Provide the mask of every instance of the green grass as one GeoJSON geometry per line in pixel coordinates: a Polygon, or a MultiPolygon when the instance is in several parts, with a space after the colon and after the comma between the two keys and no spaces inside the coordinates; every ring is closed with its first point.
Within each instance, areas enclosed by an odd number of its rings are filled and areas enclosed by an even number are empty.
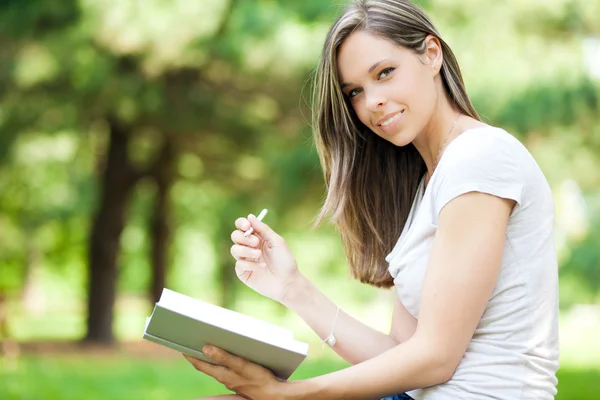
{"type": "MultiPolygon", "coordinates": [[[[132,358],[126,355],[106,356],[23,356],[15,366],[9,366],[5,363],[0,364],[0,400],[51,400],[110,399],[177,400],[190,399],[217,394],[228,393],[225,389],[211,379],[197,372],[182,358],[132,358]]],[[[556,400],[598,400],[600,391],[600,369],[560,369],[559,374],[559,393],[556,400]]],[[[306,361],[291,379],[300,379],[321,374],[341,368],[345,365],[335,360],[323,360],[319,361],[306,361]]]]}
{"type": "MultiPolygon", "coordinates": [[[[62,355],[25,352],[16,365],[7,365],[0,356],[0,400],[45,400],[98,399],[183,400],[224,393],[225,389],[211,379],[198,373],[181,357],[158,357],[151,352],[144,356],[133,356],[124,352],[96,355],[71,353],[62,355]]],[[[560,322],[561,354],[557,400],[600,400],[600,314],[597,306],[581,306],[562,314],[560,322]]],[[[11,330],[17,340],[26,341],[52,341],[75,340],[81,338],[85,330],[82,306],[69,303],[69,307],[52,307],[39,314],[29,314],[16,308],[12,311],[11,330]]],[[[323,351],[315,335],[297,318],[288,318],[280,321],[272,321],[293,330],[295,337],[310,343],[311,357],[302,365],[292,379],[299,379],[324,374],[344,367],[345,363],[329,358],[328,348],[323,351]]],[[[149,311],[146,301],[121,301],[116,309],[115,330],[119,339],[125,341],[140,338],[145,316],[149,311]]],[[[364,307],[369,313],[372,321],[365,315],[359,315],[360,319],[376,325],[378,321],[386,321],[390,311],[385,309],[374,312],[372,307],[364,307]]],[[[273,316],[273,310],[261,309],[270,303],[262,301],[251,304],[253,313],[273,316]]],[[[379,329],[385,329],[384,323],[380,323],[379,329]]]]}
{"type": "MultiPolygon", "coordinates": [[[[183,357],[167,358],[153,358],[133,359],[123,356],[78,357],[68,356],[32,357],[28,356],[19,360],[17,368],[0,367],[0,400],[52,400],[56,399],[67,400],[93,399],[100,398],[104,400],[117,399],[172,400],[192,399],[210,395],[228,393],[221,385],[210,378],[196,371],[183,357]]],[[[294,380],[328,372],[343,365],[332,363],[307,363],[294,374],[294,380]]]]}
{"type": "Polygon", "coordinates": [[[558,379],[559,379],[557,400],[596,400],[600,398],[600,369],[561,369],[558,373],[558,379]]]}

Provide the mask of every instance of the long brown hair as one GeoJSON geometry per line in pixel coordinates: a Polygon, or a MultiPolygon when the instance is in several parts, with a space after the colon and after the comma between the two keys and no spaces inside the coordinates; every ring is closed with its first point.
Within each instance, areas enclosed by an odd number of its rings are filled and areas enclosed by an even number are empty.
{"type": "Polygon", "coordinates": [[[420,181],[426,171],[425,163],[413,145],[398,147],[381,138],[361,123],[342,92],[338,76],[337,55],[339,47],[351,33],[360,30],[385,38],[418,54],[425,53],[425,38],[431,34],[440,39],[443,55],[441,73],[444,89],[451,100],[461,112],[474,118],[480,119],[467,95],[457,61],[448,45],[443,41],[430,19],[421,8],[406,0],[358,0],[347,6],[331,27],[326,38],[316,75],[313,114],[313,129],[328,191],[324,204],[317,220],[318,225],[328,214],[340,232],[352,275],[360,281],[378,287],[390,287],[394,284],[384,258],[393,248],[405,224],[420,181]]]}

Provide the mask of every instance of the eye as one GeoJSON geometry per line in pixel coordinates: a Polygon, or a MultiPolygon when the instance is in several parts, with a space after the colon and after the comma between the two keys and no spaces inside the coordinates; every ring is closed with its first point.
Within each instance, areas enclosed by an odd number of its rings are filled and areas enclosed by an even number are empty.
{"type": "Polygon", "coordinates": [[[353,89],[348,92],[348,97],[351,98],[352,98],[359,94],[361,90],[359,89],[353,89]]]}
{"type": "Polygon", "coordinates": [[[391,67],[390,67],[383,69],[378,75],[378,79],[382,79],[387,77],[395,68],[391,67]]]}

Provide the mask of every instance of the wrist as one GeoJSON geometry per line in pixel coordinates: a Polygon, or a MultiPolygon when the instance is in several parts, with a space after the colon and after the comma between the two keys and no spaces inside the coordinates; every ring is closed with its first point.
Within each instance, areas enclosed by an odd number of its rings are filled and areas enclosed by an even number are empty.
{"type": "Polygon", "coordinates": [[[313,379],[306,379],[304,380],[290,381],[286,382],[285,389],[283,397],[287,400],[317,400],[321,398],[324,393],[320,383],[313,379]]]}
{"type": "Polygon", "coordinates": [[[282,304],[295,312],[301,305],[305,303],[306,299],[310,298],[310,292],[313,287],[312,283],[297,269],[293,276],[291,276],[284,296],[281,300],[282,304]]]}

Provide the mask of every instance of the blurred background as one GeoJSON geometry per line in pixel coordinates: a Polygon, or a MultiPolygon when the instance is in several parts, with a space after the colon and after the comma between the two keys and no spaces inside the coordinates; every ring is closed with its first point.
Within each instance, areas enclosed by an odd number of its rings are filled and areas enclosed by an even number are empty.
{"type": "MultiPolygon", "coordinates": [[[[268,208],[267,222],[288,240],[302,271],[347,312],[380,329],[388,330],[394,293],[367,287],[349,279],[339,238],[330,225],[311,229],[324,195],[324,185],[309,126],[312,76],[328,26],[345,2],[337,0],[0,0],[0,399],[189,399],[227,391],[195,371],[179,354],[140,340],[146,318],[164,286],[293,329],[297,338],[311,342],[310,357],[293,377],[299,379],[345,367],[294,314],[245,288],[234,275],[229,236],[236,218],[268,208]]],[[[470,96],[486,122],[503,127],[517,136],[535,156],[552,186],[556,203],[556,241],[560,263],[561,337],[562,349],[558,399],[600,399],[600,52],[600,0],[432,0],[419,2],[429,13],[460,62],[470,96]]]]}

